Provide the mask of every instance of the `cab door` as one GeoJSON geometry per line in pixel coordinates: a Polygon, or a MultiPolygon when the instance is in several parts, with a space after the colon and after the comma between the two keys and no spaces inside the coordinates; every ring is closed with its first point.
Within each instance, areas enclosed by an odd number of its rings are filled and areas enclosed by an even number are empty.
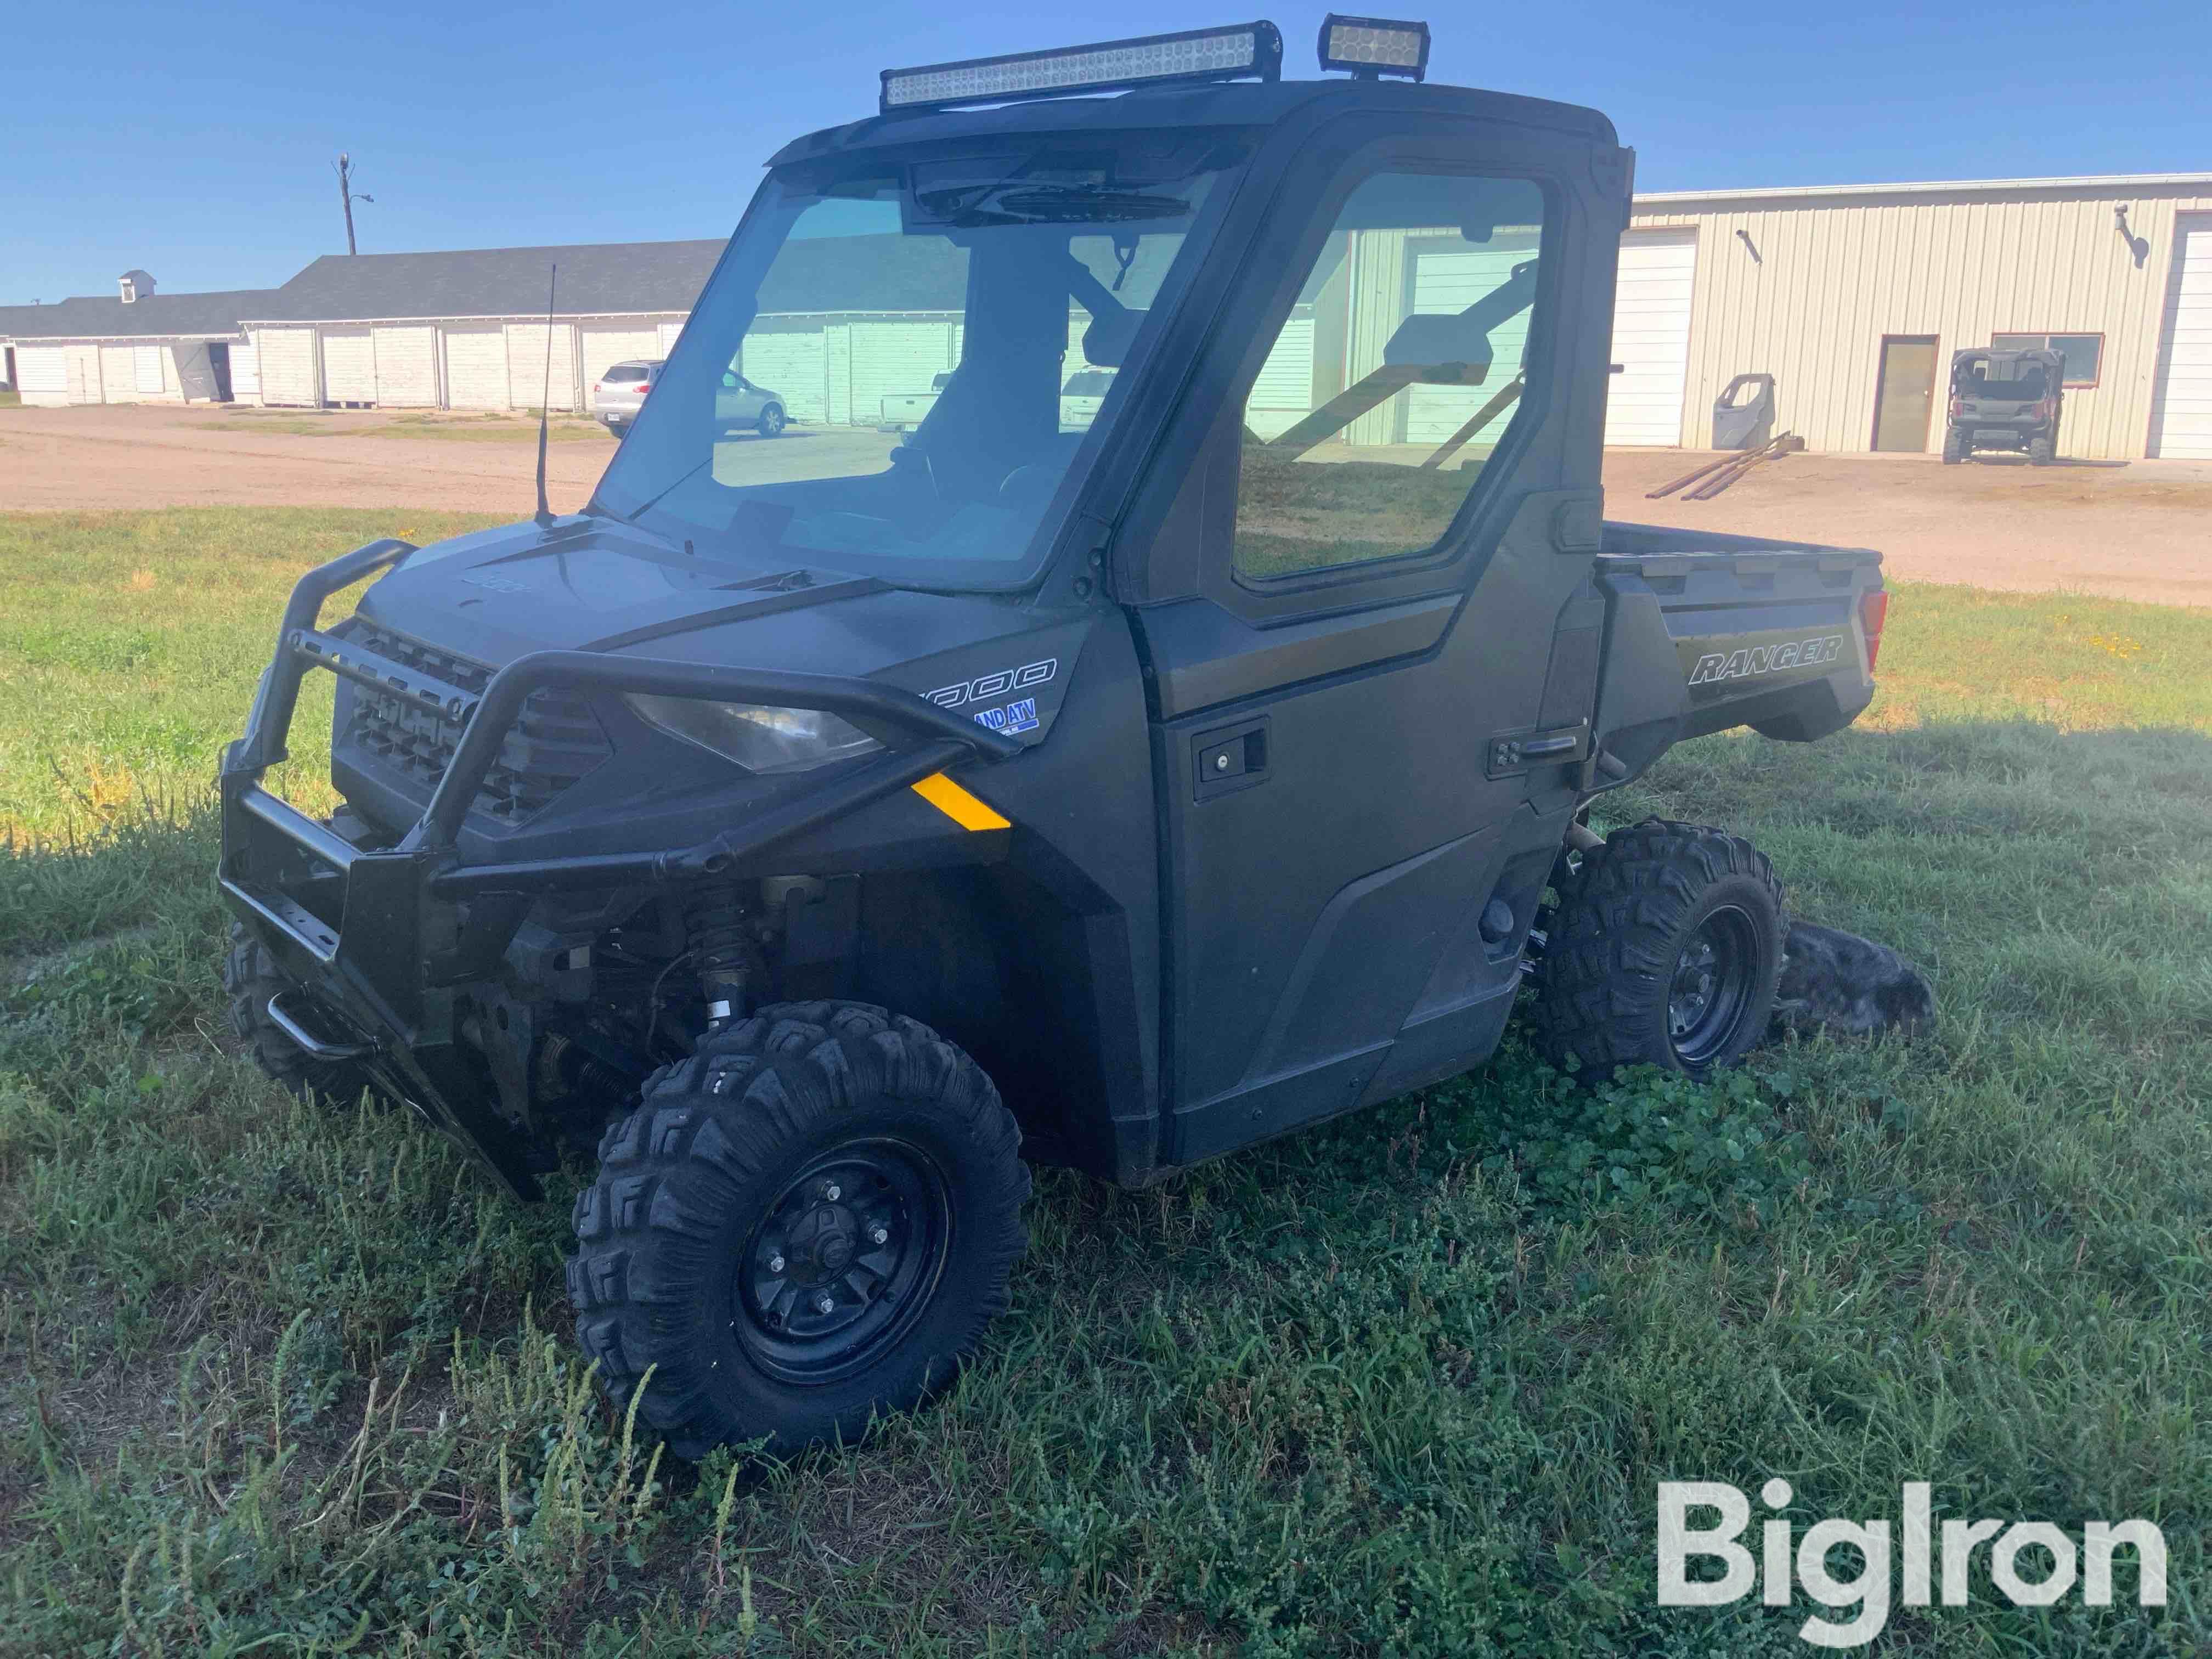
{"type": "Polygon", "coordinates": [[[1465,1068],[1494,1047],[1514,998],[1521,943],[1575,799],[1587,738],[1602,609],[1588,583],[1599,520],[1595,473],[1616,221],[1593,228],[1576,193],[1547,171],[1540,146],[1514,153],[1378,143],[1354,157],[1309,206],[1310,228],[1271,290],[1257,278],[1243,302],[1263,319],[1220,406],[1198,414],[1188,473],[1158,534],[1190,544],[1194,592],[1133,610],[1148,665],[1164,881],[1164,1162],[1183,1164],[1465,1068]]]}

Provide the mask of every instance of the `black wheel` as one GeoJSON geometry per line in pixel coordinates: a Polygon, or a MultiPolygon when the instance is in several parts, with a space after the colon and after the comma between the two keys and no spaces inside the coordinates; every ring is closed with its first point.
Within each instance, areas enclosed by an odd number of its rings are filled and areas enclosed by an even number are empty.
{"type": "Polygon", "coordinates": [[[2032,438],[2028,446],[2028,457],[2032,465],[2040,466],[2051,465],[2056,460],[2054,440],[2047,435],[2032,438]]]}
{"type": "Polygon", "coordinates": [[[877,1413],[908,1409],[949,1382],[1006,1298],[1007,1279],[1025,1243],[1020,1213],[1031,1186],[1013,1118],[974,1060],[927,1027],[866,1004],[819,1002],[775,1006],[703,1039],[692,1057],[648,1079],[639,1109],[606,1132],[597,1179],[577,1198],[573,1220],[580,1247],[567,1269],[580,1343],[616,1402],[627,1408],[650,1366],[637,1416],[680,1455],[696,1460],[715,1445],[765,1437],[779,1453],[824,1439],[855,1440],[877,1413]]]}
{"type": "Polygon", "coordinates": [[[1965,462],[1971,452],[1971,447],[1962,432],[1953,430],[1947,432],[1941,458],[1945,465],[1954,465],[1965,462]]]}
{"type": "Polygon", "coordinates": [[[1536,1024],[1540,1046],[1563,1067],[1609,1072],[1615,1066],[1647,1062],[1698,1077],[1735,1063],[1761,1039],[1771,1019],[1788,928],[1782,888],[1767,860],[1746,841],[1704,826],[1654,819],[1614,832],[1571,877],[1547,933],[1536,1024]]]}
{"type": "Polygon", "coordinates": [[[771,403],[763,409],[757,423],[757,430],[763,438],[774,438],[781,435],[787,423],[785,411],[781,405],[771,403]]]}
{"type": "Polygon", "coordinates": [[[383,1097],[368,1073],[356,1063],[320,1061],[309,1056],[277,1027],[266,1012],[271,999],[295,988],[263,945],[239,922],[231,924],[231,945],[222,966],[222,981],[230,997],[228,1017],[231,1028],[262,1070],[297,1097],[317,1097],[336,1105],[352,1107],[365,1090],[383,1097]]]}

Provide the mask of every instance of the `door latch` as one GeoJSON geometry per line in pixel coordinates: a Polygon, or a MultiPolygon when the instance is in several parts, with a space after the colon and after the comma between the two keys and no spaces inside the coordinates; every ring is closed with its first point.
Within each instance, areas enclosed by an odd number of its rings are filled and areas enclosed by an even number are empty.
{"type": "Polygon", "coordinates": [[[1489,777],[1498,778],[1525,772],[1536,766],[1571,763],[1583,759],[1589,736],[1589,725],[1586,720],[1570,726],[1497,735],[1490,740],[1486,771],[1489,777]]]}

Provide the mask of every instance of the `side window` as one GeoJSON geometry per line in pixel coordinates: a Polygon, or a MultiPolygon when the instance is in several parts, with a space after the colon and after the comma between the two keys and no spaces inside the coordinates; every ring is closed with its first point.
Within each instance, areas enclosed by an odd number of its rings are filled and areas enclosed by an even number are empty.
{"type": "Polygon", "coordinates": [[[1544,251],[1542,191],[1531,180],[1390,172],[1367,178],[1348,198],[1247,397],[1234,552],[1236,574],[1255,581],[1395,557],[1431,549],[1449,525],[1511,422],[1518,404],[1544,251]]]}

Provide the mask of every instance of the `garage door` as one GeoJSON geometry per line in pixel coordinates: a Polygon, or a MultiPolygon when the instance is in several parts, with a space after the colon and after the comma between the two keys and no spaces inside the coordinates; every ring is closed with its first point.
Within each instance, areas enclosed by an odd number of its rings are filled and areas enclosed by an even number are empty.
{"type": "MultiPolygon", "coordinates": [[[[1413,308],[1417,313],[1456,313],[1510,282],[1514,267],[1536,257],[1534,240],[1522,235],[1499,235],[1492,244],[1472,250],[1455,246],[1435,252],[1415,251],[1413,308]]],[[[1492,364],[1483,381],[1469,387],[1415,386],[1410,391],[1405,427],[1407,441],[1434,447],[1451,438],[1520,373],[1525,354],[1529,313],[1525,308],[1491,330],[1492,364]]],[[[1477,449],[1496,441],[1510,422],[1516,406],[1508,403],[1466,441],[1477,449]]]]}
{"type": "Polygon", "coordinates": [[[1248,402],[1246,424],[1261,439],[1273,441],[1310,411],[1312,406],[1314,318],[1294,314],[1285,323],[1260,373],[1248,402]]]}
{"type": "Polygon", "coordinates": [[[374,331],[374,358],[376,403],[386,407],[433,407],[438,403],[434,329],[428,325],[378,326],[374,331]]]}
{"type": "Polygon", "coordinates": [[[1621,240],[1611,360],[1623,368],[1610,376],[1605,441],[1607,445],[1674,447],[1681,443],[1696,258],[1695,230],[1631,233],[1621,240]]]}
{"type": "Polygon", "coordinates": [[[508,407],[508,368],[505,331],[500,324],[449,325],[443,329],[447,407],[457,409],[502,410],[508,407]]]}
{"type": "MultiPolygon", "coordinates": [[[[930,393],[936,376],[953,368],[955,361],[950,324],[941,320],[927,322],[857,322],[852,326],[851,367],[852,422],[870,427],[883,422],[885,397],[930,393]]],[[[755,384],[769,384],[749,373],[755,384]]]]}
{"type": "Polygon", "coordinates": [[[653,326],[634,327],[586,325],[580,329],[583,381],[587,399],[592,385],[612,363],[630,360],[649,361],[661,356],[658,331],[653,326]]]}
{"type": "Polygon", "coordinates": [[[334,404],[374,404],[377,398],[377,366],[372,331],[366,327],[326,327],[321,331],[325,402],[334,404]]]}
{"type": "Polygon", "coordinates": [[[65,347],[66,386],[68,401],[72,404],[95,404],[104,401],[100,348],[92,345],[65,347]]]}
{"type": "Polygon", "coordinates": [[[64,350],[60,347],[19,345],[15,349],[19,391],[25,394],[66,394],[69,387],[64,350]]]}
{"type": "Polygon", "coordinates": [[[576,331],[573,325],[555,324],[550,333],[552,357],[550,377],[547,373],[548,328],[542,322],[507,325],[510,407],[534,410],[543,403],[554,410],[573,409],[574,401],[576,331]]]}
{"type": "Polygon", "coordinates": [[[230,348],[231,378],[234,399],[240,402],[258,402],[262,395],[258,352],[251,341],[244,343],[232,342],[230,348]]]}
{"type": "Polygon", "coordinates": [[[289,406],[313,406],[319,403],[313,331],[303,329],[272,329],[258,331],[255,335],[264,404],[289,406]]]}
{"type": "Polygon", "coordinates": [[[2149,453],[2157,458],[2212,459],[2212,218],[2188,215],[2178,220],[2177,264],[2164,321],[2161,358],[2149,453]]]}
{"type": "Polygon", "coordinates": [[[802,423],[823,423],[828,417],[823,334],[819,329],[809,331],[750,332],[744,341],[743,357],[745,376],[755,384],[775,393],[784,403],[789,419],[802,423]]]}

